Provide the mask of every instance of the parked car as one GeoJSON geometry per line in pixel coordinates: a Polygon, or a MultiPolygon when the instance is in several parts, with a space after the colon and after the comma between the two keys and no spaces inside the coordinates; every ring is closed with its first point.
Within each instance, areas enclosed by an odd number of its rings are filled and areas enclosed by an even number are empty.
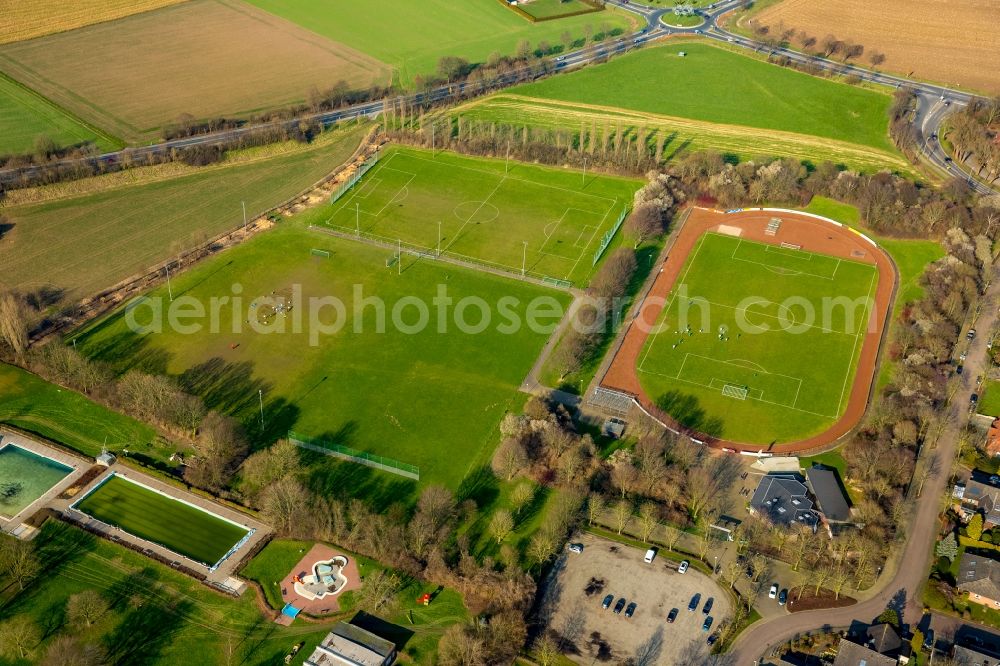
{"type": "Polygon", "coordinates": [[[628,604],[628,605],[625,611],[625,618],[631,618],[634,614],[636,610],[637,606],[636,602],[632,602],[628,604]]]}
{"type": "Polygon", "coordinates": [[[626,599],[620,598],[614,607],[613,612],[616,614],[620,614],[624,608],[626,604],[626,599]]]}
{"type": "Polygon", "coordinates": [[[777,583],[773,583],[770,588],[768,595],[769,599],[775,599],[777,595],[779,587],[777,583]]]}
{"type": "Polygon", "coordinates": [[[714,602],[714,598],[710,597],[705,603],[702,610],[703,614],[708,615],[711,611],[714,602]]]}
{"type": "Polygon", "coordinates": [[[576,553],[578,554],[583,552],[583,544],[577,543],[571,543],[568,548],[570,552],[576,553]]]}
{"type": "Polygon", "coordinates": [[[650,549],[646,551],[644,558],[644,562],[648,564],[652,562],[656,555],[656,549],[650,549]]]}
{"type": "Polygon", "coordinates": [[[674,608],[667,614],[667,623],[673,623],[676,619],[679,612],[679,608],[674,608]]]}
{"type": "Polygon", "coordinates": [[[614,600],[614,596],[611,594],[607,594],[609,595],[605,596],[602,602],[602,609],[608,609],[611,605],[612,601],[614,600]]]}
{"type": "Polygon", "coordinates": [[[979,399],[979,397],[976,393],[972,393],[970,397],[970,404],[974,407],[977,403],[979,399]]]}
{"type": "Polygon", "coordinates": [[[963,373],[964,369],[963,365],[959,364],[956,368],[956,373],[960,375],[963,373]]]}
{"type": "Polygon", "coordinates": [[[702,626],[702,631],[708,632],[711,627],[713,622],[713,618],[711,616],[707,616],[702,626]]]}
{"type": "Polygon", "coordinates": [[[788,589],[782,589],[778,596],[778,601],[779,605],[785,605],[787,600],[788,594],[788,589]]]}
{"type": "Polygon", "coordinates": [[[716,631],[709,636],[707,640],[707,644],[711,646],[712,645],[718,640],[720,635],[718,631],[716,631]]]}
{"type": "Polygon", "coordinates": [[[967,339],[972,340],[974,339],[976,334],[976,330],[974,329],[970,329],[967,334],[967,339]]]}
{"type": "Polygon", "coordinates": [[[679,564],[678,569],[677,568],[678,573],[683,574],[687,572],[689,567],[689,563],[686,559],[679,564]]]}
{"type": "Polygon", "coordinates": [[[696,610],[700,602],[701,597],[701,593],[696,593],[692,598],[687,609],[692,612],[696,610]]]}
{"type": "Polygon", "coordinates": [[[934,632],[932,628],[928,628],[926,632],[924,637],[923,648],[927,650],[932,650],[934,646],[935,642],[934,632]]]}

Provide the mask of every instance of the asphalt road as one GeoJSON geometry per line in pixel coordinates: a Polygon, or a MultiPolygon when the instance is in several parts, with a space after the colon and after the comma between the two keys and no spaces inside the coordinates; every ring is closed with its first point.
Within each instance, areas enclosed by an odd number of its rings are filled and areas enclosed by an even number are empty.
{"type": "MultiPolygon", "coordinates": [[[[920,148],[926,160],[946,176],[963,178],[979,194],[992,194],[998,192],[975,179],[960,166],[949,161],[937,137],[937,131],[943,118],[953,109],[968,104],[973,96],[964,92],[807,55],[783,48],[771,49],[758,42],[724,30],[717,22],[722,15],[739,7],[743,0],[723,0],[698,13],[705,19],[703,25],[686,28],[670,27],[661,20],[671,9],[650,7],[628,0],[607,0],[609,4],[643,17],[647,24],[638,31],[618,39],[591,46],[556,57],[553,62],[556,72],[568,71],[644,45],[650,41],[674,34],[698,35],[758,52],[766,50],[798,62],[810,62],[826,70],[856,75],[867,81],[893,88],[903,86],[912,87],[918,98],[915,122],[923,134],[920,148]]],[[[107,153],[94,157],[62,160],[58,164],[68,166],[95,161],[112,166],[121,160],[126,151],[135,156],[164,153],[172,149],[224,143],[262,128],[258,125],[179,139],[107,153]]],[[[377,116],[384,109],[382,100],[271,123],[262,127],[294,126],[303,121],[314,121],[327,126],[338,121],[377,116]]],[[[433,102],[470,97],[485,91],[466,84],[441,86],[428,92],[405,97],[409,103],[433,102]]],[[[36,166],[0,170],[0,183],[15,181],[22,177],[30,177],[36,170],[36,166]]]]}

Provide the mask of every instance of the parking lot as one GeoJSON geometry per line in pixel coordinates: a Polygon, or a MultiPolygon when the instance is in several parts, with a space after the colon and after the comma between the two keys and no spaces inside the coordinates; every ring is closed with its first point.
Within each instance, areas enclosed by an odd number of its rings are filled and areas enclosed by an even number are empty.
{"type": "Polygon", "coordinates": [[[595,660],[619,662],[631,657],[641,666],[692,664],[703,663],[699,658],[708,653],[707,637],[731,616],[729,597],[706,576],[691,568],[684,575],[676,572],[676,562],[657,556],[650,565],[643,562],[644,551],[588,535],[583,535],[573,541],[583,544],[583,553],[564,552],[547,582],[542,610],[552,631],[563,640],[563,646],[570,657],[581,663],[589,664],[595,660]],[[633,617],[626,618],[625,613],[615,614],[613,610],[620,597],[637,604],[633,617]],[[706,616],[702,609],[709,598],[714,599],[710,615],[714,619],[710,631],[702,631],[706,616]],[[696,611],[688,611],[689,602],[696,593],[702,595],[696,611]],[[615,596],[610,608],[602,609],[602,602],[608,594],[615,596]],[[676,622],[668,623],[666,619],[672,608],[678,608],[676,622]]]}

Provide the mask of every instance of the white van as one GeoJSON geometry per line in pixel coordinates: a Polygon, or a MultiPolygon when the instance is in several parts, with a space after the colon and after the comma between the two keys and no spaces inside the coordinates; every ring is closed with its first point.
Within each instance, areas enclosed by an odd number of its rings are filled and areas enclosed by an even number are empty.
{"type": "Polygon", "coordinates": [[[648,564],[652,562],[656,554],[656,549],[650,549],[646,551],[644,558],[644,562],[648,564]]]}

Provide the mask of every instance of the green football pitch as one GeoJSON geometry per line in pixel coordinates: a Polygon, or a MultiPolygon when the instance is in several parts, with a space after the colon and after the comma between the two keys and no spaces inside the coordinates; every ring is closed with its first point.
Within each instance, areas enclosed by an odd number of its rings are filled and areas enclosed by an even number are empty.
{"type": "Polygon", "coordinates": [[[874,265],[709,232],[702,237],[687,261],[638,363],[640,384],[659,406],[683,423],[714,436],[747,443],[764,444],[796,440],[821,432],[834,423],[845,409],[863,340],[868,328],[878,274],[874,265]]]}
{"type": "Polygon", "coordinates": [[[413,247],[432,254],[442,254],[514,272],[584,284],[594,270],[594,256],[604,234],[612,229],[631,203],[632,195],[639,186],[637,181],[585,174],[510,162],[469,158],[449,153],[393,148],[348,192],[335,201],[322,223],[340,231],[413,247]]]}
{"type": "Polygon", "coordinates": [[[121,529],[143,539],[153,542],[190,559],[213,566],[241,539],[247,534],[248,530],[205,511],[157,492],[118,476],[112,476],[100,486],[75,505],[78,510],[103,522],[121,529]]]}

